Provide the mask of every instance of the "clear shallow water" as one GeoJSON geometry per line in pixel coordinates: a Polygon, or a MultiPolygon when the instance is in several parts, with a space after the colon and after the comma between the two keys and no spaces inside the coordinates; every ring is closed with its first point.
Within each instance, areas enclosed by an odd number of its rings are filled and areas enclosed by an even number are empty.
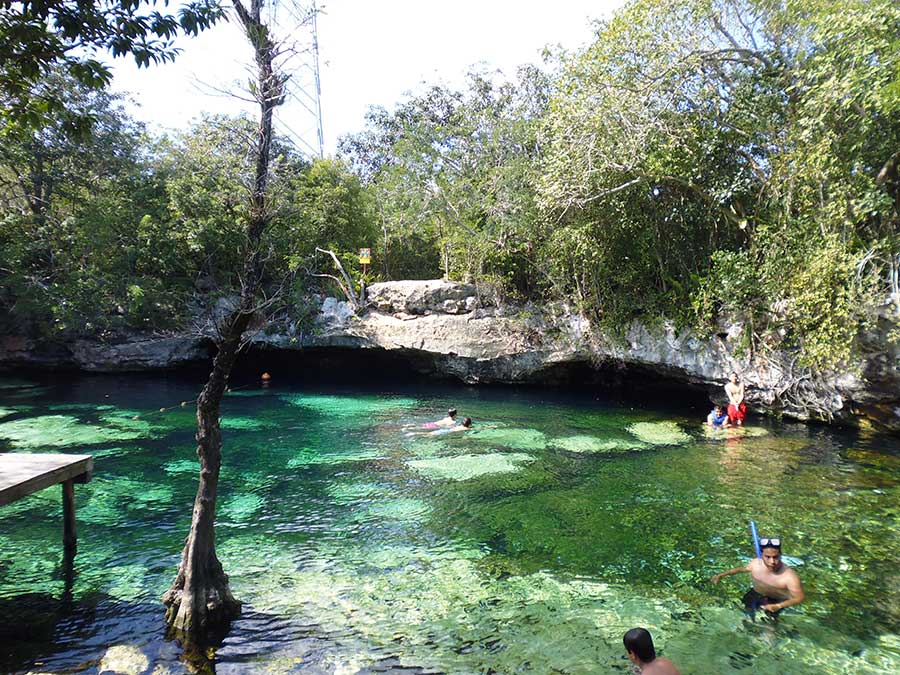
{"type": "MultiPolygon", "coordinates": [[[[695,420],[662,409],[621,407],[580,395],[505,389],[418,387],[377,390],[284,387],[235,391],[222,410],[225,443],[217,528],[218,553],[246,610],[216,653],[216,673],[497,672],[571,673],[628,672],[620,635],[637,624],[651,629],[658,647],[687,673],[880,673],[900,671],[900,462],[899,439],[753,421],[757,436],[707,435],[695,420]],[[745,618],[738,603],[750,580],[738,576],[710,586],[711,574],[744,563],[751,552],[746,522],[754,517],[764,534],[781,534],[807,589],[808,601],[774,622],[745,618]],[[439,418],[451,403],[476,420],[475,432],[409,438],[403,427],[439,418]]],[[[160,598],[175,574],[196,488],[193,407],[157,411],[195,397],[197,386],[182,379],[107,377],[62,381],[0,380],[0,451],[87,452],[95,455],[95,480],[76,488],[80,548],[72,571],[62,568],[60,488],[47,490],[0,509],[0,672],[67,673],[112,671],[160,675],[187,672],[177,643],[165,640],[160,598]]]]}

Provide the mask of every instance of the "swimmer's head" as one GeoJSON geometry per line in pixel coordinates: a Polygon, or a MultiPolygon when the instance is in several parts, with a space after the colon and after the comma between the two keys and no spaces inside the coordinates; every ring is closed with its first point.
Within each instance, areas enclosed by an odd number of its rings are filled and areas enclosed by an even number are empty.
{"type": "Polygon", "coordinates": [[[781,566],[781,538],[760,537],[759,542],[761,553],[761,557],[764,564],[767,568],[773,571],[777,571],[781,566]]]}
{"type": "Polygon", "coordinates": [[[471,428],[472,424],[472,419],[467,417],[463,420],[462,425],[467,428],[471,428]]]}
{"type": "Polygon", "coordinates": [[[450,408],[447,413],[450,418],[454,420],[457,415],[457,409],[455,408],[450,408]]]}
{"type": "Polygon", "coordinates": [[[717,414],[721,415],[725,411],[725,407],[721,404],[715,404],[714,409],[717,414]]]}
{"type": "Polygon", "coordinates": [[[623,637],[623,644],[632,662],[650,663],[655,660],[656,654],[651,635],[645,628],[633,628],[626,633],[623,637]]]}

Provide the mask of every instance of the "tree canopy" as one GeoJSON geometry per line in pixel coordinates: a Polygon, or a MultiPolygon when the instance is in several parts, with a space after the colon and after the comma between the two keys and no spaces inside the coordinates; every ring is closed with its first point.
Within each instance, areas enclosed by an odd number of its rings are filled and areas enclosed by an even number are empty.
{"type": "MultiPolygon", "coordinates": [[[[641,0],[596,24],[593,42],[580,50],[550,54],[542,67],[523,67],[512,79],[475,69],[462,86],[426,85],[389,110],[371,109],[365,129],[342,140],[337,159],[308,161],[285,139],[273,138],[270,220],[265,233],[270,284],[293,271],[315,271],[315,247],[333,248],[348,264],[359,246],[374,249],[370,279],[447,278],[475,281],[486,291],[537,301],[565,300],[615,332],[637,318],[648,323],[666,318],[709,334],[723,318],[744,327],[748,349],[795,348],[808,366],[829,366],[848,360],[867,308],[900,289],[900,9],[892,0],[641,0]]],[[[163,139],[149,137],[109,96],[71,73],[63,59],[62,67],[44,73],[29,86],[38,99],[55,94],[66,105],[44,112],[37,127],[9,134],[0,154],[0,185],[4,201],[0,242],[11,263],[0,270],[0,300],[7,313],[39,333],[64,334],[85,323],[104,328],[177,326],[194,294],[235,281],[248,193],[253,190],[250,122],[211,118],[163,139]],[[87,119],[93,140],[80,132],[75,120],[87,119]],[[96,261],[96,251],[109,247],[112,253],[96,261]]]]}
{"type": "Polygon", "coordinates": [[[139,67],[171,60],[179,53],[173,41],[180,34],[195,35],[224,17],[218,0],[193,0],[181,5],[175,13],[168,10],[168,0],[100,0],[93,2],[73,0],[44,0],[19,2],[0,0],[0,111],[0,122],[3,126],[26,124],[36,128],[50,108],[65,109],[62,100],[51,91],[35,89],[52,70],[64,72],[81,84],[94,88],[103,87],[111,81],[111,70],[102,59],[106,53],[116,57],[131,55],[139,67]]]}

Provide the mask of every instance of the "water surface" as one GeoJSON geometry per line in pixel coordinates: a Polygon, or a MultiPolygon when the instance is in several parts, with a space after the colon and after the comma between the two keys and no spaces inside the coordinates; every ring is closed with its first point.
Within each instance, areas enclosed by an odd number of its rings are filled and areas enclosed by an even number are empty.
{"type": "MultiPolygon", "coordinates": [[[[584,393],[435,386],[314,387],[278,383],[264,390],[252,384],[228,395],[223,411],[224,460],[217,520],[217,550],[245,612],[215,652],[216,673],[354,673],[358,672],[555,673],[631,672],[620,643],[623,632],[637,624],[651,630],[660,649],[686,673],[880,673],[900,671],[900,478],[899,439],[754,420],[748,435],[708,434],[697,423],[704,412],[612,403],[584,393]],[[807,589],[808,601],[774,621],[744,616],[738,600],[749,585],[746,575],[710,585],[711,574],[746,562],[751,551],[746,522],[753,517],[764,534],[780,535],[807,589]],[[450,404],[476,420],[474,432],[410,437],[409,430],[443,415],[450,404]]],[[[188,379],[125,377],[0,380],[0,451],[93,453],[95,480],[76,487],[79,551],[72,571],[62,565],[60,488],[49,489],[0,509],[0,673],[96,673],[105,670],[159,675],[188,672],[177,643],[165,639],[160,597],[172,581],[189,523],[196,482],[193,407],[198,384],[188,379]]]]}

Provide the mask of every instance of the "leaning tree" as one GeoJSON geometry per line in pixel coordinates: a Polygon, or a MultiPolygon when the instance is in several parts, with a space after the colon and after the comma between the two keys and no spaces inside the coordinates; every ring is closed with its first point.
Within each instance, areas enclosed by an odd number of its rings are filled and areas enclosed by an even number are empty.
{"type": "Polygon", "coordinates": [[[263,282],[265,255],[264,236],[273,216],[270,188],[271,177],[270,158],[273,135],[273,115],[275,108],[283,102],[286,91],[287,79],[279,65],[291,50],[273,39],[269,23],[263,15],[265,0],[251,0],[249,6],[238,0],[232,0],[233,12],[254,51],[255,63],[250,89],[259,107],[258,126],[252,144],[254,167],[249,192],[243,236],[243,258],[238,298],[233,309],[216,327],[217,352],[209,378],[197,400],[197,452],[200,462],[200,472],[191,525],[175,580],[162,599],[167,607],[166,620],[171,630],[189,643],[203,642],[205,635],[223,628],[240,612],[240,603],[231,593],[226,575],[216,553],[214,525],[222,443],[219,419],[221,402],[226,391],[228,379],[247,332],[261,320],[263,311],[260,299],[263,282]]]}

